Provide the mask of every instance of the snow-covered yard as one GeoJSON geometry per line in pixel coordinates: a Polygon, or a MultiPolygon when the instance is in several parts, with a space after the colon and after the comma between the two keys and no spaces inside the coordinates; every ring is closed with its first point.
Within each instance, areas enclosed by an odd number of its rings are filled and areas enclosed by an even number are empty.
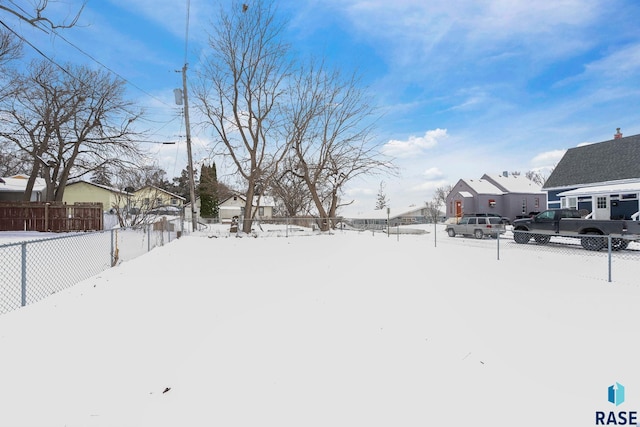
{"type": "Polygon", "coordinates": [[[15,426],[328,426],[436,426],[490,425],[495,426],[595,426],[595,411],[631,411],[640,409],[640,376],[635,345],[640,292],[634,258],[616,260],[614,283],[606,282],[606,254],[518,245],[504,238],[498,261],[495,241],[439,237],[436,244],[433,234],[388,236],[381,233],[342,231],[334,234],[302,237],[224,238],[209,232],[192,234],[104,272],[37,303],[0,316],[0,425],[15,426]],[[607,401],[607,387],[618,382],[626,387],[626,402],[618,408],[607,401]]]}

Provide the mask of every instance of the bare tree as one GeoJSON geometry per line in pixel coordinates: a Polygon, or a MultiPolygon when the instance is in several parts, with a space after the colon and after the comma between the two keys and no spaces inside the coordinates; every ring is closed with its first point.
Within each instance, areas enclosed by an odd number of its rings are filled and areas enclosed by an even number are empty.
{"type": "Polygon", "coordinates": [[[43,24],[50,29],[69,28],[75,26],[84,8],[85,4],[84,2],[80,9],[71,20],[56,23],[46,16],[45,12],[49,2],[48,0],[39,0],[34,6],[33,12],[35,16],[21,8],[12,8],[0,2],[0,10],[7,12],[15,16],[22,21],[27,23],[35,27],[43,29],[38,24],[43,24]]]}
{"type": "Polygon", "coordinates": [[[340,198],[345,184],[357,177],[384,172],[394,173],[395,169],[391,163],[379,153],[371,140],[373,124],[374,109],[368,101],[365,91],[360,89],[356,75],[344,78],[338,70],[330,71],[325,69],[324,64],[312,63],[307,67],[301,67],[294,77],[290,95],[289,109],[287,121],[289,125],[287,136],[297,160],[294,170],[306,183],[319,216],[322,220],[320,229],[327,230],[331,225],[331,219],[335,217],[339,208],[352,202],[343,203],[340,198]]]}
{"type": "Polygon", "coordinates": [[[141,112],[132,112],[132,104],[123,99],[124,82],[113,78],[107,73],[83,67],[66,66],[62,69],[44,61],[33,61],[27,74],[14,76],[13,86],[17,91],[14,96],[6,97],[0,104],[0,113],[5,120],[0,131],[0,138],[12,144],[20,151],[28,155],[32,161],[29,181],[25,193],[25,200],[29,200],[36,177],[42,174],[47,184],[47,200],[61,202],[66,184],[70,179],[81,177],[107,165],[134,165],[139,162],[141,152],[134,141],[140,136],[131,127],[140,116],[141,112]]]}
{"type": "Polygon", "coordinates": [[[442,206],[435,196],[432,201],[426,203],[426,215],[428,219],[434,223],[437,223],[441,215],[441,209],[440,211],[441,206],[442,206]]]}
{"type": "Polygon", "coordinates": [[[289,156],[281,163],[282,171],[276,178],[271,181],[270,188],[270,192],[274,197],[276,201],[276,214],[281,216],[294,217],[309,213],[313,204],[309,191],[305,182],[298,174],[294,172],[296,161],[292,156],[289,156]]]}
{"type": "Polygon", "coordinates": [[[384,181],[381,181],[380,184],[376,200],[375,210],[380,210],[386,207],[388,207],[389,201],[384,190],[385,186],[385,185],[384,181]]]}
{"type": "Polygon", "coordinates": [[[18,39],[9,32],[7,31],[0,30],[0,69],[2,69],[5,64],[20,57],[22,50],[22,46],[18,39]]]}
{"type": "MultiPolygon", "coordinates": [[[[277,169],[276,165],[286,153],[285,145],[281,143],[281,126],[280,101],[283,91],[283,82],[289,71],[286,55],[288,48],[281,40],[282,24],[276,20],[272,1],[254,2],[250,6],[234,1],[229,12],[221,10],[220,19],[209,38],[210,55],[207,59],[195,93],[199,107],[206,118],[206,124],[212,127],[224,149],[224,154],[230,157],[246,187],[245,198],[245,216],[252,216],[255,199],[266,186],[277,169]]],[[[243,224],[243,232],[250,232],[252,220],[248,218],[243,224]]]]}
{"type": "Polygon", "coordinates": [[[550,173],[546,174],[540,171],[531,170],[526,172],[525,177],[537,184],[541,186],[543,186],[548,178],[550,174],[553,170],[553,168],[548,172],[550,173]]]}
{"type": "Polygon", "coordinates": [[[427,217],[436,224],[441,216],[441,208],[445,207],[446,212],[446,201],[448,196],[452,191],[454,186],[450,184],[435,188],[433,197],[431,201],[425,203],[426,205],[427,217]]]}
{"type": "Polygon", "coordinates": [[[436,188],[434,192],[433,201],[437,203],[439,208],[446,205],[446,201],[449,194],[453,189],[454,186],[450,184],[436,188]]]}

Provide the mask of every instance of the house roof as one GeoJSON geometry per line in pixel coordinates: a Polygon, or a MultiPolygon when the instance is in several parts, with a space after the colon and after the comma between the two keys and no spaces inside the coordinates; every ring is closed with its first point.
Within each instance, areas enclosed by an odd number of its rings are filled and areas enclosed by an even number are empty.
{"type": "Polygon", "coordinates": [[[588,196],[600,194],[615,194],[640,193],[640,182],[629,182],[627,183],[614,184],[608,185],[588,186],[562,192],[557,195],[561,196],[588,196]]]}
{"type": "Polygon", "coordinates": [[[390,211],[391,212],[387,213],[387,208],[379,209],[373,209],[369,211],[359,212],[353,215],[345,215],[345,217],[356,219],[386,219],[388,218],[393,219],[404,216],[414,216],[419,215],[417,211],[421,210],[426,208],[426,205],[413,205],[406,207],[398,208],[390,207],[390,211]]]}
{"type": "MultiPolygon", "coordinates": [[[[10,177],[3,177],[0,181],[0,192],[19,192],[23,193],[26,189],[29,177],[25,175],[15,175],[10,177]]],[[[33,189],[34,192],[40,192],[46,190],[46,183],[44,178],[36,178],[33,189]]]]}
{"type": "Polygon", "coordinates": [[[153,185],[147,185],[135,191],[135,193],[137,193],[142,191],[146,189],[150,189],[164,193],[174,198],[184,201],[186,200],[186,198],[158,187],[153,185]]]}
{"type": "Polygon", "coordinates": [[[481,179],[489,181],[505,192],[512,193],[543,193],[542,187],[526,177],[521,175],[511,175],[505,176],[502,174],[484,174],[481,179]]]}
{"type": "MultiPolygon", "coordinates": [[[[258,202],[258,196],[254,196],[253,206],[266,207],[275,207],[275,201],[273,197],[269,196],[262,195],[259,199],[259,205],[258,202]]],[[[246,198],[242,195],[236,194],[238,195],[233,195],[228,197],[220,202],[222,204],[234,197],[239,197],[242,201],[246,201],[246,198]]]]}
{"type": "Polygon", "coordinates": [[[464,182],[470,187],[478,194],[490,194],[499,195],[505,192],[488,180],[484,179],[463,179],[464,182]]]}
{"type": "Polygon", "coordinates": [[[549,177],[543,187],[545,189],[559,188],[598,183],[609,183],[622,180],[635,179],[640,179],[640,135],[634,135],[568,149],[549,177]]]}
{"type": "Polygon", "coordinates": [[[107,191],[114,193],[126,194],[130,194],[123,190],[121,190],[117,188],[91,182],[83,180],[79,180],[66,184],[67,187],[83,183],[89,185],[106,190],[107,191]]]}

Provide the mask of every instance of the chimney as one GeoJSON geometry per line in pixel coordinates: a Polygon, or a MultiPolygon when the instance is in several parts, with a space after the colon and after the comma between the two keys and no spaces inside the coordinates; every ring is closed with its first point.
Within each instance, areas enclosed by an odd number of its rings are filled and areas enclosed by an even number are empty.
{"type": "Polygon", "coordinates": [[[622,134],[620,131],[620,128],[615,129],[617,130],[616,134],[614,134],[614,139],[618,139],[622,138],[623,135],[622,134]]]}

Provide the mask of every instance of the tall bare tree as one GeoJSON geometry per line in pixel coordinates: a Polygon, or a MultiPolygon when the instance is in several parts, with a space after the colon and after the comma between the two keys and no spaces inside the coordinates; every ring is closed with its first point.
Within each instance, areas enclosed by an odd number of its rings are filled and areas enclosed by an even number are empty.
{"type": "Polygon", "coordinates": [[[84,2],[78,11],[70,21],[55,22],[47,16],[46,11],[49,1],[47,0],[39,0],[34,3],[32,12],[29,12],[22,8],[7,6],[4,2],[0,2],[0,11],[6,12],[31,25],[41,29],[43,28],[38,26],[42,24],[47,28],[53,29],[68,28],[75,26],[84,8],[85,4],[84,2]]]}
{"type": "Polygon", "coordinates": [[[255,200],[266,186],[276,169],[276,165],[285,153],[285,146],[281,142],[281,125],[280,101],[283,91],[283,82],[289,71],[286,55],[288,48],[281,40],[283,24],[276,19],[275,9],[271,1],[252,2],[250,6],[234,0],[230,10],[221,9],[220,18],[209,38],[210,55],[205,62],[202,74],[195,90],[198,105],[205,117],[207,125],[212,127],[224,150],[222,154],[230,157],[245,185],[245,219],[242,229],[245,233],[251,231],[251,217],[255,200]]]}
{"type": "Polygon", "coordinates": [[[36,177],[42,174],[47,184],[47,200],[61,202],[66,184],[70,179],[82,177],[97,169],[110,165],[137,164],[142,154],[134,140],[139,138],[139,134],[133,130],[133,124],[140,116],[142,112],[134,112],[132,103],[124,99],[124,82],[111,77],[108,73],[69,65],[61,69],[46,61],[33,61],[26,74],[15,75],[12,86],[17,89],[14,96],[3,99],[0,103],[0,113],[5,120],[0,129],[0,137],[28,156],[32,160],[30,176],[24,198],[29,201],[36,177]]]}
{"type": "Polygon", "coordinates": [[[357,177],[384,172],[394,174],[396,169],[391,162],[382,155],[372,141],[372,134],[375,111],[368,98],[365,90],[361,88],[356,74],[344,78],[339,70],[327,70],[322,63],[311,62],[308,67],[300,67],[293,80],[287,121],[289,125],[287,136],[297,160],[294,170],[306,183],[318,214],[322,220],[320,229],[327,230],[331,225],[331,219],[335,218],[339,208],[352,202],[342,202],[341,197],[345,184],[357,177]]]}
{"type": "Polygon", "coordinates": [[[295,165],[298,163],[295,157],[288,155],[282,163],[281,161],[279,174],[270,182],[270,192],[276,201],[275,214],[281,216],[292,218],[297,216],[310,214],[313,204],[310,193],[303,179],[295,170],[295,165]]]}

